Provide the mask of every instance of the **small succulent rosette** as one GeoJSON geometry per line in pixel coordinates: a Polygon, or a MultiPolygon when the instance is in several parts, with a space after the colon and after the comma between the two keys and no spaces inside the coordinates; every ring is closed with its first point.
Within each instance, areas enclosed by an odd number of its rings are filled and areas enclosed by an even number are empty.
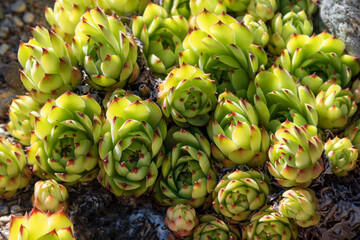
{"type": "Polygon", "coordinates": [[[217,177],[213,169],[211,155],[210,144],[200,130],[196,128],[182,129],[174,128],[170,130],[166,141],[174,143],[171,150],[167,155],[164,160],[161,167],[161,175],[156,185],[155,192],[156,199],[162,204],[173,206],[180,203],[187,203],[196,208],[202,207],[210,196],[211,191],[215,188],[217,181],[217,177]]]}
{"type": "Polygon", "coordinates": [[[242,239],[247,240],[279,239],[286,240],[294,240],[298,239],[298,229],[288,218],[281,214],[272,207],[263,207],[265,208],[252,216],[249,224],[246,224],[242,231],[242,239]]]}
{"type": "Polygon", "coordinates": [[[360,81],[359,79],[355,79],[357,80],[353,81],[351,88],[351,90],[353,97],[352,99],[358,104],[360,103],[360,81]]]}
{"type": "Polygon", "coordinates": [[[182,42],[188,32],[189,26],[186,18],[180,15],[169,17],[166,9],[154,3],[150,2],[149,3],[144,12],[143,16],[134,16],[132,24],[133,35],[144,43],[143,50],[149,66],[153,69],[155,73],[162,74],[166,74],[170,72],[174,66],[178,65],[179,61],[179,53],[183,51],[182,42]]]}
{"type": "Polygon", "coordinates": [[[310,185],[313,179],[317,178],[324,169],[321,156],[324,146],[324,144],[317,135],[317,127],[309,125],[298,126],[291,122],[286,120],[276,132],[268,153],[269,157],[269,161],[267,163],[269,172],[282,186],[287,187],[297,186],[298,187],[306,187],[310,185]]]}
{"type": "Polygon", "coordinates": [[[40,106],[33,98],[27,95],[23,95],[21,96],[17,96],[17,98],[13,100],[9,108],[9,117],[10,121],[6,126],[7,131],[23,145],[26,146],[30,145],[31,132],[34,128],[34,121],[32,120],[35,115],[37,115],[37,111],[39,110],[40,106]]]}
{"type": "Polygon", "coordinates": [[[175,237],[180,238],[184,238],[192,235],[195,227],[198,225],[199,221],[198,217],[196,216],[196,212],[194,208],[193,208],[188,204],[178,204],[175,206],[167,208],[166,217],[164,221],[170,230],[174,233],[175,237]]]}
{"type": "Polygon", "coordinates": [[[25,153],[24,153],[20,144],[13,144],[4,139],[5,138],[0,137],[0,198],[10,198],[15,195],[18,189],[24,188],[28,184],[32,174],[30,169],[27,165],[25,153]]]}
{"type": "Polygon", "coordinates": [[[143,100],[139,97],[129,93],[122,98],[115,97],[109,104],[106,114],[106,122],[102,130],[101,139],[99,143],[99,152],[100,156],[99,160],[100,168],[98,179],[102,185],[110,190],[117,196],[131,196],[136,197],[141,195],[154,185],[158,175],[158,170],[165,156],[163,142],[166,136],[167,132],[166,122],[162,115],[161,110],[151,99],[143,100]]]}
{"type": "Polygon", "coordinates": [[[320,92],[322,84],[330,80],[334,79],[337,84],[344,88],[348,86],[352,77],[356,75],[360,70],[360,66],[358,58],[345,54],[345,46],[343,42],[325,31],[320,34],[316,35],[315,34],[310,37],[304,34],[293,34],[287,43],[286,48],[281,54],[277,61],[278,64],[297,77],[302,85],[308,85],[311,90],[316,94],[320,92]]]}
{"type": "Polygon", "coordinates": [[[20,78],[25,88],[30,92],[30,96],[37,102],[40,104],[44,104],[49,99],[53,99],[67,91],[75,89],[80,83],[82,78],[80,70],[77,66],[78,62],[71,46],[65,42],[60,36],[53,31],[49,31],[44,27],[39,25],[35,28],[30,28],[34,37],[29,39],[28,43],[20,42],[18,53],[18,59],[21,65],[24,69],[20,71],[20,78]]]}
{"type": "Polygon", "coordinates": [[[224,166],[232,168],[240,164],[246,164],[250,166],[262,166],[265,162],[267,158],[266,153],[270,145],[270,139],[268,134],[262,127],[258,127],[259,121],[255,108],[247,101],[239,98],[228,91],[227,91],[219,95],[218,101],[219,103],[216,108],[213,116],[208,123],[207,130],[208,135],[215,145],[212,145],[212,154],[217,161],[222,162],[224,166]]]}
{"type": "Polygon", "coordinates": [[[287,217],[294,220],[297,225],[301,227],[308,227],[316,225],[320,220],[320,215],[316,212],[317,210],[318,199],[317,199],[313,190],[309,189],[295,188],[291,188],[283,193],[281,201],[280,200],[279,210],[283,216],[287,217]]]}
{"type": "Polygon", "coordinates": [[[166,0],[162,1],[162,7],[165,8],[169,15],[174,16],[180,15],[186,18],[187,19],[189,18],[191,14],[190,5],[190,1],[188,0],[166,0]]]}
{"type": "Polygon", "coordinates": [[[267,197],[270,191],[269,186],[270,181],[268,177],[259,172],[254,170],[246,171],[236,170],[236,171],[226,174],[219,183],[218,183],[213,192],[213,206],[216,212],[221,214],[226,217],[227,220],[232,223],[237,223],[247,219],[251,214],[260,209],[267,203],[267,197]]]}
{"type": "Polygon", "coordinates": [[[304,10],[309,17],[311,18],[314,13],[316,12],[317,8],[317,0],[282,0],[280,1],[279,2],[279,9],[282,14],[286,14],[292,11],[296,13],[297,13],[304,10]]]}
{"type": "Polygon", "coordinates": [[[80,64],[84,67],[85,71],[89,77],[85,80],[97,90],[112,91],[118,88],[122,88],[136,79],[139,75],[139,67],[137,63],[138,48],[133,37],[126,34],[126,30],[124,25],[116,15],[108,16],[99,8],[95,8],[86,12],[82,17],[81,21],[76,27],[72,45],[75,53],[80,64]]]}
{"type": "Polygon", "coordinates": [[[58,183],[54,179],[43,181],[37,181],[35,184],[33,197],[32,195],[33,206],[44,212],[48,212],[54,213],[60,211],[62,208],[66,212],[68,208],[68,203],[67,201],[69,196],[66,187],[58,183]]]}
{"type": "Polygon", "coordinates": [[[267,25],[260,19],[258,19],[249,14],[246,14],[243,18],[242,20],[248,29],[252,31],[253,33],[253,43],[260,46],[264,48],[268,45],[269,39],[269,33],[267,25]]]}
{"type": "Polygon", "coordinates": [[[343,134],[343,137],[348,137],[356,149],[360,151],[360,120],[357,121],[352,123],[347,126],[343,134]]]}
{"type": "Polygon", "coordinates": [[[101,106],[89,95],[91,94],[80,96],[68,91],[55,100],[48,100],[46,104],[41,108],[39,116],[35,117],[35,128],[31,136],[31,145],[27,152],[28,159],[29,163],[33,165],[33,171],[40,177],[46,179],[54,179],[59,182],[64,182],[68,184],[74,184],[78,182],[89,181],[95,178],[99,170],[97,161],[99,156],[97,145],[99,141],[103,120],[101,114],[101,106]]]}
{"type": "Polygon", "coordinates": [[[211,73],[210,79],[215,80],[218,92],[221,93],[226,89],[234,93],[240,97],[245,97],[247,88],[249,83],[249,79],[253,78],[259,69],[264,67],[267,63],[267,56],[264,50],[259,46],[253,44],[253,32],[246,27],[244,23],[238,21],[234,18],[224,12],[217,15],[205,9],[195,18],[196,28],[187,35],[183,42],[184,51],[180,53],[180,64],[185,63],[192,65],[196,65],[206,73],[211,73]]]}
{"type": "MultiPolygon", "coordinates": [[[[190,0],[189,3],[190,10],[191,14],[188,19],[189,19],[189,28],[193,30],[196,25],[196,16],[198,15],[205,9],[215,14],[220,14],[227,11],[227,8],[224,3],[225,1],[214,0],[190,0]]],[[[231,1],[231,2],[237,2],[237,0],[235,1],[231,1]]],[[[231,3],[227,0],[226,2],[227,2],[231,3]]],[[[248,1],[250,0],[246,0],[244,1],[248,1]]]]}
{"type": "Polygon", "coordinates": [[[202,70],[196,67],[184,64],[179,68],[175,68],[169,73],[164,82],[159,85],[158,103],[161,107],[163,113],[167,118],[171,118],[178,126],[185,127],[189,125],[198,126],[205,126],[209,120],[209,112],[215,109],[217,103],[215,82],[209,78],[209,74],[205,74],[202,70]]]}
{"type": "Polygon", "coordinates": [[[340,138],[336,137],[333,139],[329,139],[326,143],[324,149],[325,149],[325,153],[329,160],[330,160],[332,172],[338,176],[346,176],[349,171],[353,170],[356,166],[358,155],[358,150],[352,144],[351,140],[348,138],[340,138]]]}
{"type": "Polygon", "coordinates": [[[73,223],[71,221],[64,210],[61,210],[51,215],[43,212],[35,207],[34,207],[28,216],[11,216],[10,227],[9,240],[15,240],[19,239],[26,240],[39,240],[46,239],[69,240],[75,240],[73,223]]]}
{"type": "Polygon", "coordinates": [[[212,215],[203,215],[200,219],[200,224],[196,227],[194,232],[193,235],[193,240],[211,239],[224,240],[236,240],[240,239],[240,233],[237,228],[231,225],[226,223],[223,221],[212,215]]]}
{"type": "Polygon", "coordinates": [[[276,0],[251,0],[247,8],[247,13],[253,16],[254,17],[258,18],[265,22],[269,20],[273,19],[275,13],[277,12],[278,8],[278,1],[276,0]]]}

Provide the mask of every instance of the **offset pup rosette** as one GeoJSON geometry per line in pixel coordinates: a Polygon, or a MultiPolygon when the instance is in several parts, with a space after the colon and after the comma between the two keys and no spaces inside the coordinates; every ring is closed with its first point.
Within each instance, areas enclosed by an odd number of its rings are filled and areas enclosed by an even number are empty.
{"type": "Polygon", "coordinates": [[[223,221],[215,217],[216,216],[206,214],[200,218],[200,223],[196,228],[193,235],[193,239],[196,240],[208,239],[227,240],[236,240],[240,239],[240,234],[238,230],[233,226],[229,224],[227,224],[223,221]]]}
{"type": "Polygon", "coordinates": [[[247,8],[247,12],[254,17],[259,18],[263,21],[265,22],[272,19],[275,13],[278,9],[278,1],[276,0],[251,0],[247,8]]]}

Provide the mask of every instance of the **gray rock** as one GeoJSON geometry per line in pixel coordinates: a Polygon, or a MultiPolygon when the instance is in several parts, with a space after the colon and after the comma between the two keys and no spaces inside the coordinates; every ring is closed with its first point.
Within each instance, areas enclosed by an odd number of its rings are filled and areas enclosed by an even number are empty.
{"type": "Polygon", "coordinates": [[[31,22],[32,24],[35,18],[34,14],[33,14],[30,12],[26,12],[23,17],[23,21],[26,23],[30,24],[31,22]]]}
{"type": "Polygon", "coordinates": [[[14,97],[15,99],[17,95],[21,94],[21,92],[18,92],[11,88],[10,89],[6,88],[2,88],[1,90],[0,88],[0,119],[3,120],[8,120],[8,111],[9,107],[14,97]]]}
{"type": "Polygon", "coordinates": [[[360,58],[360,0],[322,0],[318,2],[319,6],[317,14],[315,16],[314,20],[315,32],[322,32],[325,28],[330,34],[334,35],[345,43],[347,51],[349,54],[360,58]]]}
{"type": "Polygon", "coordinates": [[[25,91],[25,89],[20,79],[19,69],[21,68],[20,64],[16,61],[11,61],[10,63],[6,64],[3,65],[0,69],[1,73],[2,72],[5,82],[10,86],[15,89],[17,89],[25,91]]]}
{"type": "Polygon", "coordinates": [[[6,54],[6,53],[10,48],[10,46],[8,44],[4,43],[0,45],[0,56],[2,56],[6,54]]]}
{"type": "Polygon", "coordinates": [[[17,205],[13,205],[12,207],[11,205],[10,211],[12,214],[20,212],[22,210],[21,206],[17,205]]]}
{"type": "Polygon", "coordinates": [[[9,207],[5,204],[0,204],[0,216],[3,216],[8,214],[9,212],[9,207]]]}
{"type": "Polygon", "coordinates": [[[22,13],[26,11],[26,4],[23,0],[19,0],[15,2],[10,6],[10,10],[17,13],[22,13]]]}
{"type": "Polygon", "coordinates": [[[10,30],[9,28],[5,26],[1,26],[0,29],[0,39],[6,39],[8,37],[10,30]]]}
{"type": "Polygon", "coordinates": [[[5,223],[10,222],[11,217],[9,214],[8,216],[4,216],[0,217],[0,222],[4,224],[4,223],[7,224],[5,223]]]}
{"type": "Polygon", "coordinates": [[[14,16],[12,20],[13,20],[14,24],[18,27],[20,27],[20,28],[24,26],[24,24],[21,19],[17,16],[14,16]]]}

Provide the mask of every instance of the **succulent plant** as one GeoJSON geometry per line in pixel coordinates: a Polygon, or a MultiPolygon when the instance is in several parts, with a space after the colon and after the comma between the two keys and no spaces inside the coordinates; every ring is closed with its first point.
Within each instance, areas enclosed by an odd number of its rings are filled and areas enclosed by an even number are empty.
{"type": "Polygon", "coordinates": [[[21,65],[25,69],[20,71],[21,80],[25,88],[30,92],[30,96],[36,101],[41,104],[45,103],[49,99],[54,99],[66,91],[75,89],[80,84],[82,76],[79,69],[76,67],[77,61],[72,48],[59,36],[55,32],[47,30],[43,26],[39,25],[35,28],[30,28],[34,38],[32,38],[26,43],[20,42],[18,53],[18,59],[21,65]]]}
{"type": "Polygon", "coordinates": [[[258,116],[253,106],[248,102],[246,100],[240,99],[228,91],[227,91],[219,95],[218,104],[216,108],[212,119],[210,119],[207,130],[209,136],[216,146],[212,146],[213,155],[217,161],[222,161],[225,166],[232,167],[239,164],[247,164],[250,166],[260,166],[264,164],[267,158],[266,153],[269,148],[270,142],[268,133],[262,128],[258,126],[258,116]]]}
{"type": "Polygon", "coordinates": [[[195,229],[193,236],[193,240],[211,239],[222,240],[235,240],[240,239],[240,234],[238,230],[234,227],[233,226],[228,224],[212,215],[205,215],[200,218],[200,223],[195,229]]]}
{"type": "Polygon", "coordinates": [[[254,77],[256,72],[267,63],[267,56],[264,50],[259,46],[253,44],[253,33],[245,25],[225,13],[218,15],[205,10],[196,17],[196,28],[186,36],[183,42],[184,51],[180,55],[180,64],[185,63],[192,65],[196,65],[206,73],[211,73],[211,79],[216,81],[218,93],[221,93],[227,89],[232,92],[234,92],[240,97],[246,95],[246,90],[249,83],[249,79],[254,77]]]}
{"type": "Polygon", "coordinates": [[[34,193],[32,196],[33,206],[40,210],[44,212],[49,212],[54,213],[64,209],[66,212],[68,208],[68,203],[67,201],[69,196],[66,187],[58,183],[55,180],[51,179],[50,180],[42,181],[41,180],[36,182],[34,188],[34,193]]]}
{"type": "Polygon", "coordinates": [[[353,100],[358,104],[360,103],[360,80],[358,79],[356,79],[353,83],[351,89],[351,91],[353,96],[353,100]]]}
{"type": "Polygon", "coordinates": [[[310,17],[316,12],[317,8],[317,1],[319,0],[281,0],[280,2],[279,0],[280,6],[280,12],[283,14],[285,14],[292,11],[296,13],[300,12],[300,11],[304,10],[309,17],[310,17]]]}
{"type": "Polygon", "coordinates": [[[166,217],[164,221],[165,223],[174,234],[176,238],[182,238],[190,236],[193,234],[194,229],[198,224],[199,220],[197,216],[196,217],[196,212],[194,208],[193,208],[188,204],[178,204],[175,206],[167,208],[166,217]]]}
{"type": "Polygon", "coordinates": [[[162,3],[162,7],[166,9],[168,13],[172,16],[175,16],[180,15],[186,18],[187,19],[189,18],[191,14],[190,7],[190,1],[188,0],[164,0],[162,3]]]}
{"type": "Polygon", "coordinates": [[[303,34],[309,36],[313,35],[313,25],[310,19],[309,21],[304,10],[301,11],[297,13],[292,11],[286,14],[282,15],[281,13],[277,13],[274,17],[271,22],[271,26],[270,31],[271,31],[270,40],[270,44],[267,46],[270,52],[275,55],[280,55],[285,48],[286,50],[286,45],[289,40],[293,34],[303,34]]]}
{"type": "Polygon", "coordinates": [[[117,15],[126,15],[126,14],[143,12],[147,5],[149,1],[147,0],[101,0],[104,2],[108,5],[111,10],[115,11],[117,15]]]}
{"type": "Polygon", "coordinates": [[[29,240],[54,239],[61,240],[75,240],[73,232],[73,225],[70,219],[66,214],[65,210],[61,210],[51,215],[50,214],[46,214],[40,210],[34,207],[30,213],[28,218],[25,214],[25,216],[11,216],[9,240],[18,240],[16,239],[29,240]]]}
{"type": "Polygon", "coordinates": [[[268,153],[269,157],[268,168],[270,173],[282,186],[287,187],[297,186],[298,187],[306,187],[310,185],[313,179],[317,178],[323,170],[323,166],[321,157],[324,145],[323,143],[317,135],[317,127],[309,125],[298,126],[291,122],[286,120],[276,132],[271,146],[268,153]]]}
{"type": "Polygon", "coordinates": [[[347,126],[343,134],[343,137],[348,137],[351,141],[354,146],[357,150],[360,150],[360,120],[357,121],[352,123],[347,126]]]}
{"type": "MultiPolygon", "coordinates": [[[[222,12],[226,12],[226,7],[223,3],[223,1],[215,0],[190,0],[189,3],[190,11],[191,13],[189,17],[189,28],[193,30],[196,25],[196,16],[200,14],[205,9],[215,14],[221,14],[222,12]]],[[[247,1],[249,0],[244,0],[247,1]]]]}
{"type": "Polygon", "coordinates": [[[358,149],[355,148],[349,138],[341,138],[341,139],[336,136],[334,139],[329,139],[326,143],[324,147],[326,156],[327,156],[331,163],[332,171],[335,174],[339,176],[345,176],[347,173],[355,168],[358,156],[358,149]]]}
{"type": "MultiPolygon", "coordinates": [[[[108,108],[111,102],[112,101],[113,101],[115,97],[120,98],[122,98],[126,96],[124,95],[132,96],[130,91],[127,91],[123,89],[119,88],[111,92],[107,92],[104,97],[103,100],[102,104],[106,110],[108,108]]],[[[137,99],[136,96],[135,99],[137,99]]]]}
{"type": "Polygon", "coordinates": [[[13,144],[4,139],[5,138],[0,137],[0,194],[0,198],[10,198],[15,195],[18,189],[24,188],[28,183],[31,177],[31,172],[30,168],[26,164],[26,159],[25,154],[22,149],[20,144],[13,144]]]}
{"type": "Polygon", "coordinates": [[[21,96],[17,96],[17,98],[13,100],[9,108],[9,113],[8,111],[10,121],[6,126],[7,131],[23,145],[26,146],[30,145],[30,140],[31,132],[34,128],[32,121],[30,119],[31,112],[36,111],[41,107],[34,99],[27,95],[23,95],[21,96]]]}
{"type": "Polygon", "coordinates": [[[137,63],[137,53],[138,49],[135,41],[132,36],[127,36],[125,27],[121,21],[116,15],[108,16],[98,8],[87,11],[82,17],[82,19],[75,29],[76,34],[73,40],[73,48],[80,63],[84,68],[89,77],[86,79],[89,84],[95,88],[101,90],[109,91],[124,87],[128,82],[130,83],[136,79],[139,75],[139,67],[137,63]]]}
{"type": "Polygon", "coordinates": [[[249,14],[246,14],[243,18],[242,20],[247,28],[253,32],[253,43],[260,46],[264,48],[268,45],[269,39],[269,34],[267,25],[260,19],[258,19],[249,14]]]}
{"type": "Polygon", "coordinates": [[[344,53],[345,47],[344,43],[340,40],[325,31],[323,33],[309,37],[309,36],[302,34],[294,34],[289,40],[287,44],[287,49],[283,51],[277,62],[279,64],[288,71],[297,77],[302,85],[308,85],[311,90],[316,94],[320,91],[319,89],[323,83],[334,78],[338,86],[347,87],[350,82],[352,76],[354,76],[359,72],[360,67],[358,58],[353,57],[344,53]]]}
{"type": "Polygon", "coordinates": [[[318,113],[319,119],[319,127],[325,129],[330,129],[337,128],[341,129],[345,128],[348,122],[350,117],[354,115],[357,109],[356,102],[351,100],[352,95],[349,89],[343,89],[338,85],[334,83],[325,91],[321,90],[316,97],[316,109],[318,113]]]}
{"type": "Polygon", "coordinates": [[[102,137],[99,143],[100,165],[101,169],[98,178],[102,185],[110,189],[115,195],[134,196],[138,196],[144,193],[150,187],[154,184],[158,174],[158,168],[161,164],[165,154],[162,148],[163,142],[166,136],[167,128],[165,120],[162,116],[161,110],[151,99],[142,101],[138,96],[128,93],[122,98],[115,97],[110,103],[106,113],[107,120],[102,131],[102,137]]]}
{"type": "Polygon", "coordinates": [[[210,145],[208,141],[199,129],[194,128],[177,130],[179,128],[174,128],[170,130],[166,141],[173,143],[174,142],[172,149],[167,155],[164,160],[161,167],[161,177],[157,183],[155,196],[160,203],[168,205],[175,205],[181,203],[187,203],[196,208],[201,207],[205,202],[216,185],[217,181],[217,178],[212,166],[210,145]]]}
{"type": "MultiPolygon", "coordinates": [[[[234,15],[244,15],[245,11],[246,13],[247,8],[250,3],[250,0],[223,0],[223,3],[226,8],[227,13],[228,12],[232,12],[236,14],[234,15]]],[[[209,8],[208,10],[210,10],[209,8]]]]}
{"type": "Polygon", "coordinates": [[[307,227],[316,225],[320,220],[320,215],[316,213],[318,201],[313,190],[309,189],[295,188],[291,188],[283,193],[282,196],[283,197],[280,202],[279,209],[282,215],[291,219],[294,219],[295,223],[301,227],[307,227]]]}
{"type": "Polygon", "coordinates": [[[169,73],[164,82],[159,85],[158,103],[161,107],[163,113],[167,118],[171,118],[177,125],[184,127],[190,124],[196,126],[202,126],[206,125],[209,119],[209,112],[215,109],[217,104],[216,93],[216,86],[214,81],[209,78],[209,74],[205,74],[202,70],[196,67],[184,64],[179,68],[175,68],[169,73]]]}
{"type": "Polygon", "coordinates": [[[289,240],[293,240],[297,239],[298,231],[297,227],[286,217],[282,215],[278,212],[272,207],[265,207],[261,211],[253,215],[250,221],[250,223],[245,226],[242,231],[242,239],[247,240],[259,240],[274,239],[289,240]]]}
{"type": "Polygon", "coordinates": [[[237,223],[246,219],[255,211],[262,208],[266,204],[269,191],[269,185],[270,181],[269,178],[261,173],[254,170],[246,171],[237,170],[233,172],[226,174],[219,183],[218,183],[213,192],[213,206],[216,212],[223,214],[230,223],[237,223]]]}
{"type": "Polygon", "coordinates": [[[132,29],[134,36],[144,43],[143,50],[149,66],[157,73],[161,74],[165,74],[171,71],[172,68],[178,64],[179,54],[183,49],[181,44],[187,33],[189,28],[188,23],[185,17],[178,15],[169,17],[165,9],[155,3],[149,2],[149,3],[144,12],[143,16],[135,16],[132,23],[132,29]]]}
{"type": "Polygon", "coordinates": [[[80,96],[68,91],[55,100],[48,100],[46,104],[41,108],[39,117],[35,117],[35,128],[31,137],[31,145],[27,152],[29,163],[34,165],[33,169],[39,177],[47,179],[54,179],[57,181],[72,184],[84,181],[89,181],[96,177],[98,170],[97,160],[99,155],[97,146],[100,136],[103,119],[100,115],[102,109],[97,102],[89,95],[80,96]]]}
{"type": "Polygon", "coordinates": [[[248,6],[247,10],[248,14],[260,19],[265,22],[272,19],[274,16],[275,12],[277,12],[278,8],[278,1],[276,0],[251,0],[248,6]]]}

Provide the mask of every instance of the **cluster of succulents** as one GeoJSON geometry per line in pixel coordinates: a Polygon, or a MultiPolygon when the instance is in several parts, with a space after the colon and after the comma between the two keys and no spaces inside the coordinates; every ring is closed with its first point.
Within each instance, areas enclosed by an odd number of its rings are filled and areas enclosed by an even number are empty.
{"type": "Polygon", "coordinates": [[[28,217],[13,217],[9,239],[74,239],[73,226],[66,214],[68,193],[64,186],[97,179],[106,188],[117,196],[136,197],[147,194],[153,196],[159,204],[168,206],[165,223],[177,238],[232,240],[242,239],[297,239],[297,226],[306,227],[316,225],[320,219],[317,209],[318,200],[310,185],[324,170],[323,161],[329,161],[332,171],[338,176],[343,176],[356,167],[360,142],[360,122],[349,122],[356,112],[360,94],[359,80],[351,83],[360,70],[358,59],[345,53],[345,43],[328,33],[313,34],[312,15],[316,10],[316,1],[236,0],[163,0],[162,5],[142,0],[57,0],[53,9],[47,7],[46,18],[52,29],[39,26],[31,29],[33,36],[27,43],[20,43],[18,58],[23,69],[20,73],[22,82],[29,93],[14,99],[10,107],[7,131],[27,149],[26,155],[20,146],[0,137],[0,198],[9,198],[28,184],[32,172],[44,180],[36,183],[33,196],[34,208],[28,217]],[[140,91],[128,91],[144,82],[141,71],[149,69],[159,78],[151,98],[143,99],[140,91]],[[268,198],[276,181],[285,189],[281,200],[276,203],[268,198]],[[326,142],[321,131],[326,129],[344,130],[342,135],[326,142]],[[197,216],[196,208],[205,208],[218,214],[197,216]],[[41,230],[35,228],[35,224],[44,226],[41,230]],[[244,224],[240,232],[239,222],[244,224]],[[271,176],[266,175],[266,167],[271,176]],[[53,212],[46,215],[43,211],[53,212]]]}

